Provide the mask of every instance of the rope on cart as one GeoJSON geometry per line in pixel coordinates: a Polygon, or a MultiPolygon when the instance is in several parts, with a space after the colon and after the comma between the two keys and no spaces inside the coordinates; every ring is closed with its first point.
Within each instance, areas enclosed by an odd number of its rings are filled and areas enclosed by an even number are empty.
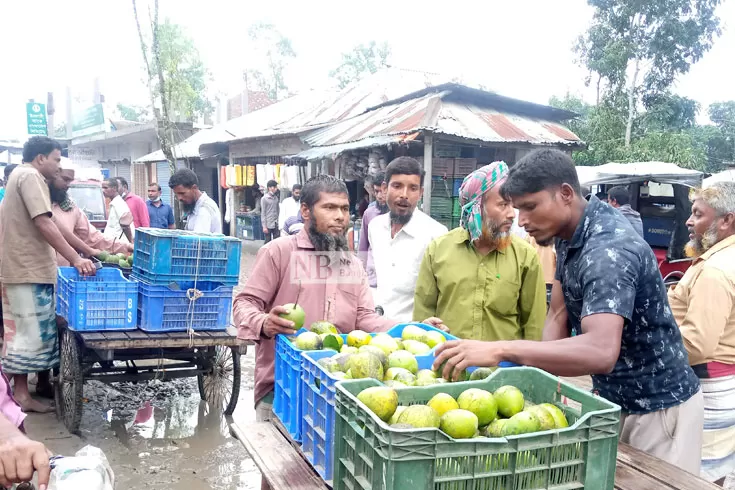
{"type": "Polygon", "coordinates": [[[205,295],[197,288],[197,283],[202,246],[201,237],[198,237],[198,242],[194,282],[194,287],[187,290],[187,298],[189,301],[189,305],[187,313],[187,332],[189,336],[189,348],[193,348],[194,342],[194,335],[196,335],[193,326],[195,302],[205,295]]]}

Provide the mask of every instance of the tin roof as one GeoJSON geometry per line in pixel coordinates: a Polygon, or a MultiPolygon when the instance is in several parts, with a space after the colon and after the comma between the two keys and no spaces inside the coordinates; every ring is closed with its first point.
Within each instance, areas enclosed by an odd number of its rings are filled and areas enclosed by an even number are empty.
{"type": "Polygon", "coordinates": [[[380,107],[356,117],[311,132],[302,138],[310,145],[321,148],[321,152],[314,148],[302,152],[310,158],[338,153],[337,149],[350,142],[354,148],[360,148],[356,143],[364,140],[368,142],[372,139],[414,133],[418,131],[426,131],[484,142],[525,143],[544,145],[562,145],[579,146],[583,144],[579,138],[556,120],[551,119],[553,113],[549,112],[543,117],[532,116],[530,110],[518,109],[514,112],[488,107],[489,103],[485,100],[482,107],[461,97],[453,96],[453,89],[437,93],[427,93],[419,97],[380,107]]]}

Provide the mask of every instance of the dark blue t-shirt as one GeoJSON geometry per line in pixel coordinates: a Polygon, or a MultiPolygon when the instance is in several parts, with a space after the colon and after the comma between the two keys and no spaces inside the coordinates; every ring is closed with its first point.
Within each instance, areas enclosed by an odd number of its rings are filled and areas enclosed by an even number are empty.
{"type": "Polygon", "coordinates": [[[690,367],[680,332],[669,306],[665,286],[654,254],[649,245],[633,229],[623,215],[593,196],[590,200],[572,239],[557,241],[557,278],[561,283],[569,320],[570,334],[581,335],[581,319],[586,316],[601,313],[615,314],[624,318],[620,356],[611,374],[592,376],[594,389],[603,397],[621,406],[624,412],[638,414],[653,412],[681,404],[698,391],[700,382],[690,367]]]}
{"type": "Polygon", "coordinates": [[[155,206],[149,199],[147,202],[147,206],[150,219],[150,226],[153,228],[166,229],[175,224],[174,214],[171,206],[162,202],[160,206],[155,206]]]}

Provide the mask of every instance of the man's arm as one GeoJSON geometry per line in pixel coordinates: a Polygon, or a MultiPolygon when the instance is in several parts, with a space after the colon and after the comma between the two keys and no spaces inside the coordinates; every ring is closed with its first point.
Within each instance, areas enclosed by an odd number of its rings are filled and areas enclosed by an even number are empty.
{"type": "Polygon", "coordinates": [[[129,210],[120,216],[119,222],[125,236],[130,243],[134,243],[134,239],[131,228],[131,225],[134,221],[132,213],[129,210]]]}
{"type": "MultiPolygon", "coordinates": [[[[233,317],[238,330],[238,338],[257,342],[263,337],[268,338],[273,336],[265,333],[269,322],[269,311],[273,312],[271,304],[275,297],[280,283],[279,279],[280,271],[278,263],[280,259],[273,247],[261,247],[258,251],[253,269],[243,289],[234,300],[233,317]]],[[[283,333],[294,333],[292,329],[283,333]]]]}
{"type": "Polygon", "coordinates": [[[414,299],[413,321],[422,321],[428,318],[435,317],[437,313],[438,295],[438,290],[436,282],[436,278],[433,271],[433,258],[435,250],[435,242],[432,242],[427,248],[421,263],[416,283],[414,299]]]}
{"type": "MultiPolygon", "coordinates": [[[[288,202],[287,204],[284,200],[284,205],[280,206],[279,214],[278,219],[278,229],[282,232],[284,232],[285,223],[287,218],[286,213],[286,209],[288,206],[288,202]]],[[[288,198],[286,199],[290,199],[292,198],[288,198]]]]}
{"type": "Polygon", "coordinates": [[[83,253],[88,257],[94,256],[98,251],[96,250],[75,234],[73,230],[69,229],[61,223],[53,219],[54,224],[55,224],[68,244],[78,252],[83,253]]]}
{"type": "MultiPolygon", "coordinates": [[[[630,321],[633,315],[641,258],[632,250],[618,249],[615,261],[601,262],[592,260],[584,265],[579,277],[582,288],[581,335],[545,342],[515,341],[490,342],[472,341],[455,341],[441,345],[436,354],[435,367],[440,366],[443,361],[447,361],[446,374],[451,374],[454,368],[458,376],[462,369],[471,366],[493,366],[503,360],[540,368],[558,376],[576,376],[608,373],[613,370],[618,360],[625,321],[630,321]]],[[[586,252],[594,255],[602,255],[591,250],[586,252]]]]}
{"type": "Polygon", "coordinates": [[[175,219],[173,209],[173,207],[169,206],[168,219],[167,217],[168,224],[168,228],[171,229],[175,229],[175,219]]]}
{"type": "Polygon", "coordinates": [[[264,233],[268,233],[267,221],[268,207],[268,203],[264,195],[260,200],[261,204],[261,222],[262,228],[264,233]]]}
{"type": "Polygon", "coordinates": [[[685,346],[689,356],[689,365],[695,365],[705,363],[714,353],[731,314],[733,306],[732,287],[725,275],[721,270],[705,266],[689,293],[689,302],[684,320],[679,325],[685,346]]]}
{"type": "Polygon", "coordinates": [[[150,227],[150,216],[148,211],[147,206],[142,198],[138,197],[138,204],[139,212],[140,216],[139,216],[141,223],[141,227],[150,227]]]}
{"type": "Polygon", "coordinates": [[[564,300],[562,288],[560,281],[555,280],[552,287],[551,300],[544,327],[542,341],[549,341],[558,340],[569,337],[568,328],[568,314],[564,300]]]}
{"type": "Polygon", "coordinates": [[[369,249],[369,244],[368,225],[370,221],[365,219],[363,215],[363,220],[362,220],[360,237],[358,247],[358,255],[363,263],[363,267],[367,268],[367,253],[369,249]]]}
{"type": "Polygon", "coordinates": [[[79,231],[78,236],[93,249],[102,250],[113,253],[129,253],[133,251],[133,244],[116,241],[104,236],[99,230],[90,223],[87,217],[83,212],[78,213],[77,224],[75,229],[79,231]]]}
{"type": "Polygon", "coordinates": [[[0,486],[11,488],[16,483],[30,482],[33,478],[35,472],[37,472],[39,488],[44,489],[48,486],[50,475],[49,454],[47,449],[42,443],[30,440],[11,422],[0,412],[0,486]]]}
{"type": "Polygon", "coordinates": [[[546,315],[546,287],[538,255],[534,250],[530,262],[524,273],[522,279],[519,297],[519,320],[524,339],[537,341],[541,339],[544,326],[544,319],[546,315]]]}
{"type": "Polygon", "coordinates": [[[33,220],[34,224],[47,242],[81,273],[88,275],[94,273],[94,267],[91,261],[81,258],[73,248],[67,242],[57,226],[49,215],[38,215],[33,220]]]}

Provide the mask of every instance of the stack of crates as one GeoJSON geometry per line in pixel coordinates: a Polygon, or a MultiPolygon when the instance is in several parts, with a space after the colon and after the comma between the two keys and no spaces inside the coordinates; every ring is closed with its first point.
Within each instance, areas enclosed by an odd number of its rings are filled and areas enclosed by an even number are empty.
{"type": "Polygon", "coordinates": [[[136,229],[133,268],[133,278],[139,282],[138,315],[138,325],[140,329],[149,332],[168,332],[192,330],[224,330],[230,325],[233,287],[238,284],[240,267],[241,243],[239,239],[222,235],[200,234],[188,231],[142,228],[136,229]]]}
{"type": "Polygon", "coordinates": [[[459,200],[459,190],[465,177],[476,169],[477,163],[476,158],[434,158],[432,164],[431,195],[431,217],[443,224],[450,230],[459,226],[461,211],[459,200]]]}

